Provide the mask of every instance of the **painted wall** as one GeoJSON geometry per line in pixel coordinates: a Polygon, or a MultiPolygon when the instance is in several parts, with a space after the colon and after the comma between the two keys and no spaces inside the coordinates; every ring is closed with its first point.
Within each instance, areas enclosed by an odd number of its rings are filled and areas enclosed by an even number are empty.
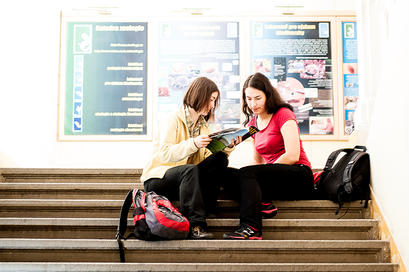
{"type": "Polygon", "coordinates": [[[406,67],[409,62],[407,30],[409,29],[409,18],[407,14],[409,7],[409,1],[363,0],[361,4],[359,21],[361,25],[360,33],[363,33],[359,51],[361,63],[359,68],[362,75],[360,85],[364,99],[361,109],[359,125],[358,142],[366,143],[371,155],[372,184],[374,192],[381,207],[395,241],[407,267],[409,263],[409,213],[405,210],[409,205],[409,172],[407,171],[409,163],[409,123],[407,119],[409,104],[409,86],[407,82],[408,75],[406,67]]]}
{"type": "MultiPolygon", "coordinates": [[[[42,1],[12,1],[0,9],[1,38],[0,43],[0,168],[15,167],[64,168],[142,168],[146,161],[146,155],[151,151],[151,142],[56,142],[58,97],[59,37],[59,10],[100,6],[115,6],[144,14],[164,12],[170,8],[194,7],[193,1],[162,1],[149,6],[143,5],[143,10],[132,1],[65,1],[48,2],[42,1]]],[[[367,145],[371,155],[373,188],[405,262],[409,264],[409,218],[407,210],[409,203],[409,174],[406,170],[409,164],[409,123],[407,119],[407,110],[409,106],[409,89],[407,67],[409,63],[407,31],[409,27],[409,2],[405,0],[317,1],[274,1],[257,1],[258,5],[248,6],[248,1],[241,4],[235,1],[206,1],[202,7],[217,7],[216,11],[229,11],[233,13],[244,10],[256,13],[260,10],[274,9],[274,5],[282,3],[305,4],[306,8],[312,10],[354,10],[358,4],[359,23],[361,40],[359,47],[360,63],[361,111],[359,115],[359,131],[350,142],[323,141],[319,142],[304,142],[304,146],[314,168],[319,168],[323,166],[330,151],[343,147],[352,146],[356,143],[367,145]]],[[[241,166],[247,163],[248,143],[242,143],[231,156],[231,166],[241,166]]]]}
{"type": "MultiPolygon", "coordinates": [[[[160,10],[156,9],[158,5],[145,6],[143,11],[132,1],[53,1],[42,6],[41,2],[21,1],[10,2],[8,7],[0,10],[1,35],[0,52],[0,117],[0,168],[16,167],[63,168],[143,168],[151,148],[151,142],[57,142],[58,83],[60,16],[60,10],[81,9],[98,6],[119,7],[112,10],[124,9],[131,13],[134,9],[136,14],[148,14],[184,8],[194,7],[190,1],[172,1],[172,7],[165,1],[161,1],[160,10]]],[[[305,142],[304,146],[314,168],[322,168],[329,153],[334,149],[353,145],[353,142],[305,142]]],[[[339,1],[305,1],[307,9],[344,9],[351,10],[351,1],[345,1],[341,5],[339,1]]],[[[247,11],[248,7],[244,4],[240,5],[233,1],[224,1],[221,7],[216,1],[206,1],[202,7],[213,8],[214,13],[225,11],[227,7],[234,7],[230,13],[247,11]]],[[[231,166],[245,166],[249,146],[246,142],[231,155],[231,166]]],[[[275,9],[274,5],[281,5],[280,1],[260,1],[258,5],[248,9],[256,14],[262,8],[275,9]]]]}

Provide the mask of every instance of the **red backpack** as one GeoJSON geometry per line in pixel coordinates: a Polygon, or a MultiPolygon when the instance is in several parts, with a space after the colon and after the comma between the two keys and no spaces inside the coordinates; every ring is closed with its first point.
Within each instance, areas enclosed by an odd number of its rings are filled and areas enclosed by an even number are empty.
{"type": "Polygon", "coordinates": [[[189,222],[171,203],[167,198],[152,192],[145,193],[144,191],[137,189],[133,189],[128,192],[121,209],[120,219],[118,225],[116,237],[119,246],[121,262],[125,262],[123,246],[121,239],[125,240],[132,236],[138,239],[151,241],[158,240],[184,239],[188,237],[189,231],[189,222]],[[133,212],[134,226],[135,226],[134,231],[127,236],[124,236],[127,229],[127,225],[128,213],[132,202],[134,208],[133,212]]]}

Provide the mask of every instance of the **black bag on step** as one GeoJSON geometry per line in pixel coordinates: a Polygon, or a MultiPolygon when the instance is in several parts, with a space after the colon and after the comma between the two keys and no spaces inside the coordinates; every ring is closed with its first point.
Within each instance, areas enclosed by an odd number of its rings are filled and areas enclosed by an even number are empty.
{"type": "Polygon", "coordinates": [[[343,203],[358,200],[365,200],[365,207],[367,207],[370,192],[369,188],[370,180],[370,164],[369,155],[365,146],[356,146],[352,148],[339,149],[331,153],[327,160],[326,164],[320,177],[316,184],[316,188],[320,197],[323,199],[329,199],[339,204],[336,215],[342,207],[343,203]],[[334,164],[341,152],[346,153],[337,162],[334,166],[334,164]]]}

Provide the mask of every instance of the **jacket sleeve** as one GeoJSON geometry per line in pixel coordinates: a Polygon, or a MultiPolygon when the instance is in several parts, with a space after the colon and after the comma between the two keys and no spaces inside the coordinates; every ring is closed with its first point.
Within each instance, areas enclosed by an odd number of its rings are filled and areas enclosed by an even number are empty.
{"type": "Polygon", "coordinates": [[[160,138],[159,157],[163,163],[176,162],[183,160],[187,158],[194,153],[198,151],[198,149],[194,143],[194,139],[192,138],[183,139],[178,142],[178,138],[179,139],[183,133],[183,128],[178,125],[177,117],[172,117],[168,122],[167,128],[162,134],[160,138]]]}

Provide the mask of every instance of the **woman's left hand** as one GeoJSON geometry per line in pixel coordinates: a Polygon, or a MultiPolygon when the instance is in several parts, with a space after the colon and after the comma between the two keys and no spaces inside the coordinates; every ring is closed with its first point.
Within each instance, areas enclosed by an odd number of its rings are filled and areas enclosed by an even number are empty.
{"type": "Polygon", "coordinates": [[[196,146],[198,148],[203,148],[207,146],[212,140],[208,135],[200,135],[194,138],[195,147],[196,146]]]}

